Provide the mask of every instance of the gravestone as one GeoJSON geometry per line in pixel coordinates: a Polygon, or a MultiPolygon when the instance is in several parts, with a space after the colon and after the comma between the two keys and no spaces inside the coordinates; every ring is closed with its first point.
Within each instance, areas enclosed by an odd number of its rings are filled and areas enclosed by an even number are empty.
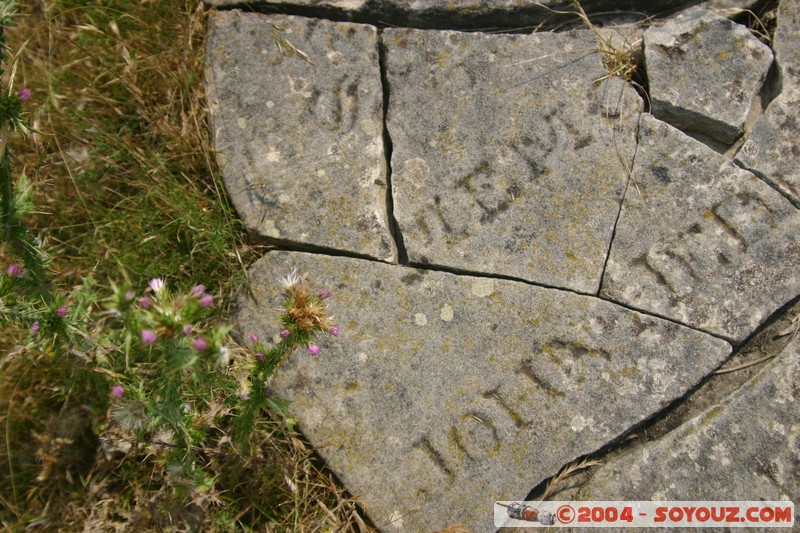
{"type": "Polygon", "coordinates": [[[294,268],[311,273],[313,286],[333,289],[330,308],[342,330],[338,338],[321,338],[319,356],[311,357],[306,350],[297,350],[281,369],[274,386],[282,398],[289,399],[300,428],[365,509],[377,527],[387,531],[432,531],[457,522],[476,532],[492,531],[492,501],[522,498],[542,480],[556,473],[563,464],[602,446],[680,397],[723,361],[731,350],[726,341],[591,297],[516,282],[422,270],[356,259],[295,252],[271,252],[254,264],[249,273],[254,299],[242,295],[237,321],[242,330],[270,339],[279,324],[280,288],[276,280],[294,268]]]}

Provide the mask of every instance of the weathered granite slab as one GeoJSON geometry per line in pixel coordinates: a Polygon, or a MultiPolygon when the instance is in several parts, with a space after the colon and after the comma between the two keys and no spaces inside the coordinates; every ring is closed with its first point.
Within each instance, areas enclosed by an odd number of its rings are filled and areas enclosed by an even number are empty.
{"type": "MultiPolygon", "coordinates": [[[[635,448],[604,465],[579,491],[576,499],[587,500],[792,500],[796,503],[800,498],[800,365],[800,344],[796,340],[784,353],[770,363],[750,381],[724,400],[657,441],[635,448]]],[[[797,505],[794,523],[800,522],[797,505]]]]}
{"type": "Polygon", "coordinates": [[[741,165],[755,173],[790,199],[796,207],[800,207],[800,117],[798,111],[800,107],[800,0],[782,0],[778,8],[777,26],[773,45],[782,76],[782,93],[771,102],[765,113],[754,126],[747,140],[735,157],[741,165]]]}
{"type": "Polygon", "coordinates": [[[278,330],[279,288],[275,280],[295,267],[310,273],[315,287],[332,287],[331,309],[343,331],[337,339],[322,338],[320,356],[312,357],[303,349],[294,353],[280,371],[275,389],[292,403],[290,409],[304,433],[353,494],[359,498],[375,525],[387,531],[432,531],[458,522],[474,532],[492,531],[492,500],[522,498],[538,483],[578,456],[596,450],[684,393],[725,359],[731,347],[725,342],[695,330],[635,312],[597,298],[515,282],[414,269],[364,260],[289,252],[270,252],[249,270],[255,301],[243,296],[237,320],[242,333],[254,332],[267,339],[278,330]]]}
{"type": "Polygon", "coordinates": [[[663,25],[650,27],[644,34],[644,53],[653,115],[683,130],[702,133],[724,143],[733,143],[742,133],[752,105],[762,87],[773,59],[771,50],[750,33],[747,28],[705,9],[695,8],[683,12],[663,25]]]}
{"type": "Polygon", "coordinates": [[[786,199],[753,175],[679,131],[649,115],[643,115],[634,175],[636,187],[630,186],[622,208],[600,296],[740,342],[751,333],[773,312],[800,293],[800,214],[786,199]]]}
{"type": "Polygon", "coordinates": [[[592,31],[523,35],[497,35],[389,29],[384,32],[386,74],[390,91],[386,126],[393,141],[392,176],[394,212],[410,261],[508,276],[586,293],[596,293],[635,148],[635,131],[642,100],[628,84],[606,75],[592,31]]]}
{"type": "Polygon", "coordinates": [[[221,11],[210,14],[206,80],[213,138],[225,185],[248,230],[268,240],[344,250],[392,261],[396,256],[395,245],[388,228],[386,201],[386,165],[383,136],[383,98],[379,66],[376,28],[369,26],[284,16],[268,16],[237,11],[221,11]]]}
{"type": "MultiPolygon", "coordinates": [[[[559,15],[553,11],[574,11],[571,0],[354,0],[204,0],[208,6],[247,6],[257,9],[286,10],[302,15],[391,25],[424,28],[473,29],[501,27],[512,28],[536,27],[543,23],[555,24],[578,19],[573,15],[559,15]]],[[[581,4],[588,14],[599,13],[607,15],[611,12],[637,12],[654,15],[691,4],[692,0],[582,0],[581,4]]],[[[736,3],[729,0],[715,0],[726,5],[736,3]]],[[[753,4],[752,0],[738,3],[753,4]]]]}

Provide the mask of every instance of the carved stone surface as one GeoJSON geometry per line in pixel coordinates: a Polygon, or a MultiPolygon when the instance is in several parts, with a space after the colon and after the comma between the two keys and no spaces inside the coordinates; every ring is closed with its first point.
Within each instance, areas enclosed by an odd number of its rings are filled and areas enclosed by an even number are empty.
{"type": "Polygon", "coordinates": [[[604,71],[593,32],[577,31],[564,34],[494,35],[387,29],[382,37],[386,52],[386,75],[390,91],[387,125],[394,146],[391,163],[394,211],[410,261],[515,277],[550,286],[569,288],[583,293],[596,293],[635,148],[635,134],[641,100],[631,87],[604,71]]]}
{"type": "Polygon", "coordinates": [[[566,462],[602,446],[686,392],[726,357],[731,346],[717,338],[590,297],[513,282],[414,269],[355,259],[290,252],[271,252],[251,267],[250,276],[256,302],[243,296],[237,320],[241,329],[269,339],[276,331],[280,287],[273,281],[295,267],[313,274],[314,286],[333,288],[331,308],[343,330],[337,339],[322,339],[319,357],[298,349],[282,368],[275,387],[288,400],[302,430],[354,495],[358,495],[376,525],[388,531],[431,531],[458,522],[475,532],[492,531],[491,500],[522,498],[541,480],[553,474],[566,462]]]}
{"type": "MultiPolygon", "coordinates": [[[[795,500],[800,493],[800,409],[797,404],[800,400],[800,343],[796,342],[739,390],[695,418],[687,422],[658,441],[646,444],[616,458],[602,467],[578,493],[577,499],[586,500],[749,500],[795,500]]],[[[796,524],[800,517],[796,506],[796,524]]]]}
{"type": "Polygon", "coordinates": [[[800,213],[783,197],[756,177],[700,143],[649,115],[644,115],[642,122],[633,177],[637,187],[629,187],[622,209],[603,282],[601,296],[739,342],[746,338],[772,313],[800,293],[800,213]]]}
{"type": "Polygon", "coordinates": [[[272,242],[286,242],[345,250],[385,260],[395,260],[395,245],[388,228],[386,200],[386,165],[383,136],[383,102],[375,27],[295,17],[261,15],[236,11],[213,12],[209,22],[207,87],[213,138],[225,185],[248,230],[272,242]]]}
{"type": "Polygon", "coordinates": [[[724,143],[731,143],[742,134],[751,107],[765,80],[773,58],[770,49],[750,33],[747,28],[705,9],[695,8],[683,12],[663,25],[650,27],[644,34],[644,51],[653,115],[682,129],[704,134],[724,143]]]}
{"type": "MultiPolygon", "coordinates": [[[[304,434],[363,507],[372,523],[384,531],[432,531],[459,523],[475,532],[492,531],[492,500],[523,500],[533,488],[576,458],[602,450],[688,394],[745,340],[782,306],[800,296],[800,0],[781,0],[774,44],[783,86],[733,161],[651,115],[641,115],[642,100],[629,84],[609,77],[598,52],[598,40],[639,50],[643,25],[522,34],[390,28],[393,24],[453,28],[539,24],[547,11],[533,1],[290,0],[255,4],[289,11],[293,16],[221,11],[210,14],[207,77],[212,134],[226,186],[249,231],[262,241],[299,251],[270,251],[250,268],[250,295],[242,292],[235,319],[240,332],[268,339],[278,331],[279,278],[295,267],[311,274],[314,286],[334,290],[330,304],[342,335],[318,339],[319,356],[300,350],[290,356],[270,386],[286,399],[304,434]],[[301,15],[376,23],[383,27],[309,18],[301,15]]],[[[800,356],[795,348],[734,395],[678,430],[602,468],[581,494],[592,499],[775,499],[798,494],[796,389],[800,356]]],[[[690,28],[673,32],[672,55],[692,59],[686,75],[646,61],[655,110],[682,127],[731,141],[763,80],[771,57],[742,27],[696,9],[672,24],[690,28]],[[688,122],[662,112],[670,84],[688,122]],[[713,69],[736,63],[734,71],[713,69]]],[[[616,8],[667,10],[698,2],[632,0],[616,8]]],[[[700,4],[729,14],[754,5],[751,0],[712,0],[700,4]]],[[[658,36],[667,26],[650,32],[650,53],[656,53],[658,36]]],[[[609,5],[587,0],[581,4],[590,12],[609,5]]]]}

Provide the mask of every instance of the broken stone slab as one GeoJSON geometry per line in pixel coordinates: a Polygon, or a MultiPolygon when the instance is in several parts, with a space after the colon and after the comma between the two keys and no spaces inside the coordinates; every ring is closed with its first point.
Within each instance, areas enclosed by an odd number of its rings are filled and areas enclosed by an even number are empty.
{"type": "Polygon", "coordinates": [[[285,16],[268,16],[238,11],[220,11],[210,14],[206,75],[212,136],[225,185],[248,231],[272,242],[308,245],[351,252],[390,261],[396,258],[395,246],[388,227],[386,165],[383,135],[383,102],[376,29],[370,26],[285,16]]]}
{"type": "Polygon", "coordinates": [[[712,12],[701,8],[693,8],[683,12],[663,25],[650,27],[644,34],[644,53],[653,115],[683,130],[707,135],[725,144],[731,144],[742,134],[750,111],[763,85],[773,60],[771,50],[750,33],[747,28],[712,12]]]}
{"type": "MultiPolygon", "coordinates": [[[[748,382],[725,399],[658,440],[633,449],[602,466],[578,492],[577,500],[696,500],[727,501],[788,500],[797,502],[800,497],[800,419],[800,389],[800,344],[796,341],[748,382]]],[[[800,521],[800,513],[795,508],[795,522],[800,521]]]]}
{"type": "Polygon", "coordinates": [[[303,432],[353,495],[357,496],[375,525],[385,531],[433,531],[457,522],[474,532],[493,531],[491,501],[498,499],[523,499],[540,481],[556,473],[563,464],[603,446],[689,390],[726,358],[731,346],[718,338],[589,296],[508,281],[423,270],[357,259],[292,252],[271,252],[254,264],[249,273],[253,298],[242,296],[236,321],[240,331],[270,338],[279,328],[280,289],[276,280],[294,268],[309,273],[314,287],[331,287],[334,293],[328,304],[342,330],[338,338],[322,337],[317,358],[299,349],[283,365],[273,387],[286,399],[303,432]]]}
{"type": "MultiPolygon", "coordinates": [[[[571,0],[402,0],[209,0],[205,0],[206,5],[217,7],[233,7],[245,5],[255,9],[285,10],[301,15],[396,26],[443,29],[488,29],[500,27],[510,29],[534,28],[543,24],[551,26],[571,21],[578,22],[571,0]],[[567,16],[556,11],[569,12],[567,16]]],[[[588,14],[600,14],[607,17],[617,11],[621,17],[629,17],[632,11],[646,15],[656,15],[691,4],[691,0],[584,0],[580,3],[588,14]]],[[[715,0],[729,5],[731,0],[715,0]]]]}
{"type": "Polygon", "coordinates": [[[390,92],[386,125],[392,141],[392,189],[395,215],[410,263],[433,264],[468,271],[503,275],[585,293],[596,294],[635,148],[635,132],[642,101],[629,84],[608,75],[602,64],[594,32],[586,31],[524,35],[504,35],[399,29],[384,30],[386,74],[390,92]]]}
{"type": "Polygon", "coordinates": [[[800,110],[800,46],[800,0],[784,0],[779,4],[777,16],[777,27],[773,43],[777,62],[782,74],[782,92],[769,105],[763,116],[757,121],[744,145],[736,155],[736,159],[741,165],[755,173],[787,197],[796,207],[800,208],[800,110]]]}
{"type": "Polygon", "coordinates": [[[643,115],[633,178],[636,184],[629,187],[621,212],[604,277],[601,296],[726,338],[736,343],[741,342],[775,311],[800,293],[800,213],[782,196],[755,176],[676,129],[648,115],[643,115]]]}
{"type": "Polygon", "coordinates": [[[782,93],[771,102],[763,116],[756,122],[747,140],[735,157],[736,161],[745,168],[753,172],[789,199],[796,207],[800,207],[800,86],[785,86],[782,93]]]}

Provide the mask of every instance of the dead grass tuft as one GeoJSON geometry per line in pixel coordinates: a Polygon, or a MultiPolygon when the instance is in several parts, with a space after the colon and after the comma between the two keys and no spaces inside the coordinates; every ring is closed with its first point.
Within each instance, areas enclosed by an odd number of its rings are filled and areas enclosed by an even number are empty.
{"type": "Polygon", "coordinates": [[[602,464],[601,461],[589,458],[574,461],[564,466],[556,475],[549,479],[540,498],[541,500],[545,500],[558,492],[565,489],[564,484],[567,479],[585,469],[602,464]]]}

